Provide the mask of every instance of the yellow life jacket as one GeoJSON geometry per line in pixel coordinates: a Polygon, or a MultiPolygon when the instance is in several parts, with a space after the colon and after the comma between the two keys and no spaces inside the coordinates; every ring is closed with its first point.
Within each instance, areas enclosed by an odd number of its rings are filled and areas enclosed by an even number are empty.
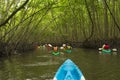
{"type": "Polygon", "coordinates": [[[71,46],[67,46],[68,49],[71,49],[71,46]]]}

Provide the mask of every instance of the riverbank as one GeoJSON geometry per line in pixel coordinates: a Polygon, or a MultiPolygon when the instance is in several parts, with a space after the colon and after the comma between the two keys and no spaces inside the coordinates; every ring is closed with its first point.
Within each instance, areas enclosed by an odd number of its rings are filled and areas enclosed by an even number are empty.
{"type": "Polygon", "coordinates": [[[106,43],[110,45],[110,48],[118,48],[116,49],[120,50],[120,39],[110,39],[108,40],[94,40],[86,42],[83,43],[82,47],[87,48],[97,49],[101,47],[102,47],[102,45],[106,43]]]}
{"type": "Polygon", "coordinates": [[[2,43],[1,42],[0,49],[0,57],[8,56],[12,56],[11,55],[25,52],[32,51],[35,49],[35,45],[34,44],[24,43],[20,45],[17,45],[13,43],[12,44],[2,43]]]}
{"type": "MultiPolygon", "coordinates": [[[[118,49],[119,52],[120,50],[120,39],[110,39],[108,40],[94,40],[83,42],[66,42],[68,43],[74,48],[82,48],[93,49],[97,49],[101,47],[103,47],[101,46],[105,43],[108,43],[110,46],[110,48],[114,48],[118,49]]],[[[21,53],[34,50],[35,49],[37,45],[41,45],[41,44],[36,44],[32,43],[32,44],[25,43],[21,45],[17,46],[12,44],[6,45],[6,43],[1,43],[0,50],[0,56],[9,56],[13,54],[14,54],[18,53],[16,52],[21,53]]],[[[67,43],[65,42],[60,42],[62,43],[58,42],[60,43],[49,43],[53,45],[53,46],[57,46],[56,45],[60,47],[60,45],[61,47],[63,43],[67,43]]],[[[42,45],[45,44],[46,43],[42,43],[42,45]]]]}

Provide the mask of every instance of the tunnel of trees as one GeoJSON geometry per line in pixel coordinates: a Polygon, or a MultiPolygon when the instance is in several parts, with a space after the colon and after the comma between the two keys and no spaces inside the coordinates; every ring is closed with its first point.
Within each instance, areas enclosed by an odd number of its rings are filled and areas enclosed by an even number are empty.
{"type": "Polygon", "coordinates": [[[101,46],[102,44],[106,42],[110,44],[111,46],[115,47],[119,47],[120,43],[120,14],[119,16],[120,10],[120,0],[0,0],[0,55],[4,54],[9,56],[14,50],[26,51],[27,50],[33,49],[35,44],[51,43],[56,44],[60,44],[65,43],[67,42],[76,47],[79,47],[82,43],[82,46],[86,47],[90,47],[93,48],[101,46]]]}

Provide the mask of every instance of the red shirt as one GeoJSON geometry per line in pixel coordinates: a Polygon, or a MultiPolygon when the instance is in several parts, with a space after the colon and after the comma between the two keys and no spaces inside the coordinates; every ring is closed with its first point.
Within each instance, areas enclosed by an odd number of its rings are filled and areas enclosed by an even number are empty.
{"type": "Polygon", "coordinates": [[[109,49],[110,48],[109,45],[105,45],[104,48],[105,49],[109,49]]]}

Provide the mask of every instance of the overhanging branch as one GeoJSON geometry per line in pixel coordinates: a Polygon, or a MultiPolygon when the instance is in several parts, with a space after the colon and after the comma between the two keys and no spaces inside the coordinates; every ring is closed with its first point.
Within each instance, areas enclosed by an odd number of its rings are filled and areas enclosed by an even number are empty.
{"type": "Polygon", "coordinates": [[[23,8],[24,8],[24,7],[29,1],[30,0],[26,0],[20,7],[12,12],[12,13],[6,20],[1,23],[0,22],[0,27],[4,26],[7,22],[8,23],[9,20],[19,11],[23,8]]]}

